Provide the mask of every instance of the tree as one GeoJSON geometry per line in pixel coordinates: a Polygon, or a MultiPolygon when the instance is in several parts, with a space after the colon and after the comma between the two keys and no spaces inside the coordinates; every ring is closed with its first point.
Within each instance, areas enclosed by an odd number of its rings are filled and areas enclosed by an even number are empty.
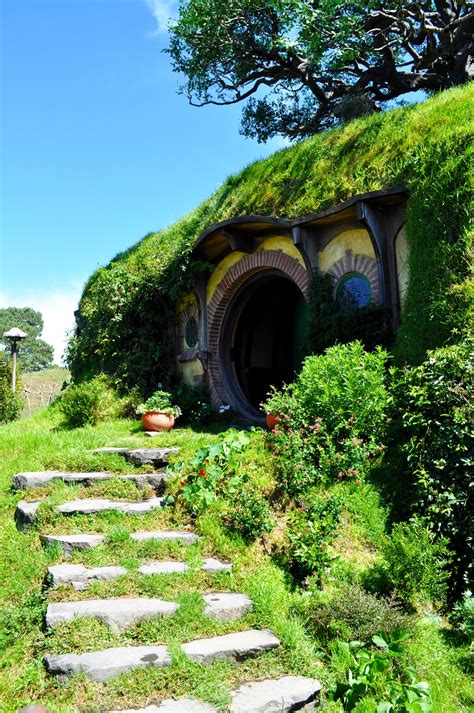
{"type": "Polygon", "coordinates": [[[40,312],[28,307],[23,308],[12,307],[0,309],[0,348],[4,351],[9,351],[10,347],[3,338],[3,333],[9,330],[13,327],[17,327],[23,331],[28,335],[26,339],[20,343],[18,354],[18,358],[23,371],[37,371],[51,365],[53,361],[53,347],[40,338],[43,328],[43,318],[40,312]]]}
{"type": "Polygon", "coordinates": [[[177,21],[170,29],[171,36],[169,48],[173,69],[186,75],[186,82],[180,89],[194,106],[235,104],[248,100],[243,111],[241,132],[262,141],[279,134],[294,139],[304,137],[348,119],[385,108],[386,103],[410,92],[421,90],[433,92],[465,83],[474,75],[474,20],[473,3],[466,0],[436,0],[416,2],[393,0],[190,0],[182,3],[177,21]]]}

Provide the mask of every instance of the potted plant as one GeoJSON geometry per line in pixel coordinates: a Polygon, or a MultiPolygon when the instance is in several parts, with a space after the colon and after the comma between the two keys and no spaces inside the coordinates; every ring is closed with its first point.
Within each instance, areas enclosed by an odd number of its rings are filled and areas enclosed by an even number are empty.
{"type": "Polygon", "coordinates": [[[163,391],[156,391],[143,403],[139,404],[136,408],[136,413],[141,416],[143,426],[146,431],[169,431],[174,425],[175,419],[181,415],[181,409],[171,403],[171,393],[163,391]]]}

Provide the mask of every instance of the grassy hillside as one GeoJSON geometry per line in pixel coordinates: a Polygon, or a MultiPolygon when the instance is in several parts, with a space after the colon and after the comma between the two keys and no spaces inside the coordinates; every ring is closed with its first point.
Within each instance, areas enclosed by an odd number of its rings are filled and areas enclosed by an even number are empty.
{"type": "Polygon", "coordinates": [[[21,379],[22,394],[24,401],[24,406],[22,412],[22,416],[28,416],[49,405],[61,390],[62,385],[70,380],[70,374],[69,370],[61,367],[52,367],[35,372],[23,373],[21,379]]]}
{"type": "Polygon", "coordinates": [[[448,91],[418,105],[360,119],[338,129],[322,133],[249,166],[236,176],[231,177],[202,205],[170,227],[148,236],[92,275],[82,295],[80,328],[71,344],[70,359],[73,375],[77,377],[103,370],[127,385],[138,384],[144,391],[166,376],[166,368],[171,368],[166,333],[174,317],[174,303],[181,291],[192,284],[193,266],[189,261],[189,254],[200,233],[212,224],[231,217],[250,213],[293,217],[321,210],[361,193],[383,188],[404,180],[409,189],[408,221],[411,279],[396,350],[399,361],[419,362],[427,350],[456,339],[468,328],[472,290],[469,286],[472,235],[469,231],[470,204],[472,197],[469,175],[472,163],[473,89],[472,85],[448,91]]]}

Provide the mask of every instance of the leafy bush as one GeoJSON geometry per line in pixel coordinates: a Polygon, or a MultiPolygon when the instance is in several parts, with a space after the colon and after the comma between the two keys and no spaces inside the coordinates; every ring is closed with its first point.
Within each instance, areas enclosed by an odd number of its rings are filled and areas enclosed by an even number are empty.
{"type": "Polygon", "coordinates": [[[59,398],[59,407],[70,427],[81,427],[89,424],[94,426],[101,420],[114,417],[119,415],[122,407],[120,400],[110,385],[108,379],[102,375],[88,381],[68,387],[59,398]]]}
{"type": "MultiPolygon", "coordinates": [[[[6,353],[0,351],[0,423],[11,421],[17,418],[20,412],[22,405],[21,400],[17,393],[12,393],[12,364],[11,360],[6,353]]],[[[19,381],[17,375],[17,392],[19,381]]]]}
{"type": "Polygon", "coordinates": [[[328,547],[334,538],[338,527],[341,509],[341,500],[333,495],[325,499],[311,492],[306,497],[303,505],[290,510],[288,517],[288,526],[287,530],[288,546],[286,554],[290,571],[297,580],[303,580],[307,577],[312,576],[320,577],[325,571],[329,569],[334,558],[330,555],[328,547]]]}
{"type": "Polygon", "coordinates": [[[318,597],[312,597],[309,613],[309,625],[318,638],[341,638],[347,640],[370,641],[374,635],[382,631],[391,636],[396,630],[408,628],[409,618],[402,610],[399,602],[395,600],[377,596],[368,592],[357,582],[346,583],[341,584],[337,592],[327,601],[318,601],[318,597]]]}
{"type": "Polygon", "coordinates": [[[213,413],[208,391],[206,384],[202,383],[194,385],[190,385],[183,382],[173,392],[173,399],[182,411],[183,423],[187,423],[203,425],[208,423],[213,413]]]}
{"type": "Polygon", "coordinates": [[[396,631],[391,635],[383,633],[372,637],[372,648],[366,648],[358,641],[343,644],[353,663],[347,673],[347,681],[338,682],[332,693],[334,700],[340,700],[345,711],[354,710],[360,700],[369,695],[376,698],[379,702],[375,711],[379,713],[430,713],[432,709],[429,683],[422,681],[418,681],[415,669],[409,664],[404,648],[404,641],[408,636],[408,632],[396,631]]]}
{"type": "Polygon", "coordinates": [[[474,598],[471,592],[466,592],[464,597],[453,609],[450,616],[450,622],[467,640],[473,647],[474,643],[474,598]]]}
{"type": "Polygon", "coordinates": [[[395,524],[389,537],[383,547],[384,557],[383,568],[387,582],[401,600],[413,606],[421,602],[437,601],[442,602],[446,599],[447,587],[446,582],[448,575],[446,568],[450,560],[445,539],[436,539],[432,532],[419,521],[414,520],[409,522],[395,524]]]}
{"type": "Polygon", "coordinates": [[[178,470],[179,480],[179,491],[178,496],[183,498],[187,508],[192,514],[197,515],[207,508],[216,498],[218,493],[238,486],[242,478],[238,475],[239,465],[239,456],[250,442],[250,436],[248,432],[230,429],[225,433],[222,442],[196,450],[194,458],[190,461],[182,463],[178,470]]]}
{"type": "Polygon", "coordinates": [[[395,459],[400,442],[406,459],[406,497],[410,513],[422,516],[436,537],[447,538],[454,557],[451,565],[450,600],[458,599],[469,586],[472,576],[473,557],[472,552],[472,532],[473,492],[470,475],[472,471],[473,367],[474,341],[469,341],[430,353],[429,358],[420,366],[407,368],[397,373],[393,386],[393,445],[391,456],[395,459]]]}
{"type": "Polygon", "coordinates": [[[264,534],[269,533],[272,529],[274,525],[274,521],[271,515],[271,510],[269,504],[262,495],[254,488],[248,484],[244,484],[243,487],[239,488],[231,499],[224,516],[224,523],[232,530],[240,534],[244,540],[252,541],[264,534]]]}
{"type": "Polygon", "coordinates": [[[370,457],[380,450],[379,439],[383,436],[388,396],[385,386],[384,363],[388,355],[380,349],[369,355],[358,341],[349,344],[332,347],[322,356],[307,357],[296,381],[279,391],[273,389],[264,407],[267,413],[279,414],[279,421],[268,440],[276,460],[277,480],[292,495],[322,480],[351,478],[358,483],[366,473],[370,457]]]}

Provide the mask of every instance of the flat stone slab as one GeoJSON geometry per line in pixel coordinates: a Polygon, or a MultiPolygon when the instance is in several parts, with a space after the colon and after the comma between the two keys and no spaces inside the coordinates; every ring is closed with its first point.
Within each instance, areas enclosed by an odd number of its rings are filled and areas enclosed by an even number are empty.
{"type": "Polygon", "coordinates": [[[168,699],[156,705],[150,705],[145,708],[137,709],[129,709],[118,711],[113,711],[110,713],[217,713],[217,709],[205,703],[189,698],[176,700],[168,699]]]}
{"type": "Polygon", "coordinates": [[[121,501],[102,498],[94,499],[94,498],[69,501],[55,508],[59,512],[63,514],[91,514],[106,511],[114,511],[135,514],[144,514],[153,511],[154,509],[161,508],[163,504],[163,498],[157,497],[138,501],[121,501]]]}
{"type": "Polygon", "coordinates": [[[131,539],[138,542],[153,541],[178,541],[187,544],[193,544],[198,540],[198,536],[194,533],[186,531],[172,530],[156,530],[154,531],[147,531],[132,533],[131,535],[131,539]]]}
{"type": "Polygon", "coordinates": [[[270,629],[256,630],[251,630],[203,639],[199,639],[183,644],[181,648],[188,658],[202,664],[209,664],[216,660],[225,660],[237,663],[249,657],[254,657],[266,651],[273,650],[279,646],[280,642],[270,629]]]}
{"type": "Polygon", "coordinates": [[[37,512],[40,505],[44,502],[43,500],[30,502],[24,500],[20,500],[17,505],[14,515],[14,518],[17,525],[18,529],[22,530],[33,524],[37,516],[37,512]]]}
{"type": "Polygon", "coordinates": [[[317,680],[298,676],[286,676],[276,680],[270,679],[257,682],[251,682],[243,684],[232,693],[232,700],[229,709],[231,713],[291,713],[295,711],[315,711],[322,685],[317,680]]]}
{"type": "Polygon", "coordinates": [[[78,591],[86,590],[91,583],[101,581],[110,581],[115,579],[120,576],[127,574],[127,569],[119,566],[108,566],[92,568],[87,568],[80,564],[72,564],[64,563],[47,568],[51,586],[55,587],[63,584],[70,585],[78,591]]]}
{"type": "Polygon", "coordinates": [[[105,540],[105,536],[94,534],[78,534],[74,535],[40,535],[40,541],[46,546],[56,543],[60,545],[63,551],[66,556],[70,555],[74,550],[84,550],[92,548],[102,544],[105,540]]]}
{"type": "Polygon", "coordinates": [[[135,449],[129,450],[124,453],[124,456],[127,461],[136,465],[143,465],[150,464],[157,467],[162,466],[168,463],[170,454],[176,454],[180,452],[180,448],[176,447],[171,448],[155,448],[135,449]]]}
{"type": "Polygon", "coordinates": [[[12,481],[13,485],[16,489],[23,490],[41,487],[55,481],[62,481],[68,483],[76,483],[87,486],[93,485],[94,483],[115,479],[134,482],[139,487],[149,484],[159,492],[163,492],[166,481],[170,479],[173,475],[167,473],[115,475],[107,472],[73,473],[67,473],[59,471],[46,471],[44,472],[26,472],[18,473],[12,477],[12,481]]]}
{"type": "Polygon", "coordinates": [[[123,647],[111,648],[95,652],[80,654],[47,655],[44,660],[48,672],[63,680],[81,672],[96,682],[103,682],[110,678],[132,670],[152,667],[157,668],[171,665],[171,658],[165,646],[139,646],[135,647],[123,647]]]}
{"type": "Polygon", "coordinates": [[[124,457],[127,461],[137,465],[153,465],[157,467],[167,465],[170,454],[174,454],[179,452],[180,448],[176,447],[166,448],[144,448],[136,449],[124,448],[107,447],[95,449],[93,452],[98,453],[115,453],[124,457]]]}
{"type": "Polygon", "coordinates": [[[222,562],[217,559],[211,558],[205,558],[201,569],[209,573],[216,573],[224,571],[232,571],[232,564],[222,562]]]}
{"type": "Polygon", "coordinates": [[[106,623],[117,634],[121,633],[126,629],[152,617],[164,617],[173,615],[178,608],[178,604],[157,599],[148,598],[135,598],[131,599],[118,599],[90,600],[49,604],[46,615],[46,624],[48,628],[53,628],[64,622],[71,622],[75,617],[82,616],[92,617],[106,623]]]}
{"type": "Polygon", "coordinates": [[[244,594],[229,592],[215,592],[202,596],[206,605],[204,611],[204,615],[216,621],[227,622],[234,621],[251,612],[253,608],[252,600],[244,594]]]}

